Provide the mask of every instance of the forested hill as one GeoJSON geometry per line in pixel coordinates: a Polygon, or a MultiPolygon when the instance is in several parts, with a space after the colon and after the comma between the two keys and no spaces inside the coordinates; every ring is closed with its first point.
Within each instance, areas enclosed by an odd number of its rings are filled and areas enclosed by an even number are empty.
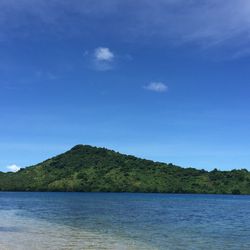
{"type": "Polygon", "coordinates": [[[206,193],[229,194],[250,194],[250,174],[246,169],[241,170],[223,171],[214,170],[210,172],[203,170],[198,170],[191,168],[183,168],[170,164],[156,162],[118,153],[107,149],[81,145],[77,145],[67,152],[33,166],[22,169],[16,173],[0,173],[0,191],[82,191],[87,192],[91,191],[112,192],[152,192],[175,193],[206,193]]]}

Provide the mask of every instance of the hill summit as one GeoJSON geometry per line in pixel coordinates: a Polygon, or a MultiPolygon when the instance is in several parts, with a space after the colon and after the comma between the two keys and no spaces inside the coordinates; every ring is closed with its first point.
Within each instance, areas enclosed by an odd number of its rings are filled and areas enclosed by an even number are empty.
{"type": "Polygon", "coordinates": [[[199,170],[192,168],[183,168],[170,164],[156,162],[139,158],[129,155],[121,154],[112,150],[85,145],[76,145],[71,150],[33,166],[22,169],[16,173],[0,173],[0,191],[71,191],[94,192],[149,192],[172,193],[207,193],[230,194],[250,194],[250,174],[246,169],[241,170],[223,171],[214,170],[210,172],[203,170],[199,170]]]}

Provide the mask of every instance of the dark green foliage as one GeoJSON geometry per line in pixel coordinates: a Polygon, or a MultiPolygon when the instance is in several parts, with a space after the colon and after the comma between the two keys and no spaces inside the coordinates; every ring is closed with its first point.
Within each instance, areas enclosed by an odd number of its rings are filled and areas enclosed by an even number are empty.
{"type": "Polygon", "coordinates": [[[250,173],[245,169],[241,170],[223,171],[214,170],[209,172],[192,168],[182,168],[171,164],[167,164],[151,161],[117,153],[108,149],[81,145],[77,145],[69,151],[39,164],[23,169],[16,173],[0,173],[0,190],[5,191],[80,191],[87,192],[91,191],[102,192],[152,192],[175,193],[218,193],[225,194],[250,194],[250,173]]]}

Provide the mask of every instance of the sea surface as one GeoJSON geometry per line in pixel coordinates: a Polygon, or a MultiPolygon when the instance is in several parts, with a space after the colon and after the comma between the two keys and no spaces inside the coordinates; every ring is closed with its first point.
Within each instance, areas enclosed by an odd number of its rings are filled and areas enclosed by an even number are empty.
{"type": "Polygon", "coordinates": [[[237,250],[250,249],[250,196],[216,195],[187,195],[153,194],[105,193],[30,193],[0,192],[0,250],[38,250],[42,249],[53,250],[62,249],[66,250],[77,249],[158,249],[233,249],[237,250]]]}

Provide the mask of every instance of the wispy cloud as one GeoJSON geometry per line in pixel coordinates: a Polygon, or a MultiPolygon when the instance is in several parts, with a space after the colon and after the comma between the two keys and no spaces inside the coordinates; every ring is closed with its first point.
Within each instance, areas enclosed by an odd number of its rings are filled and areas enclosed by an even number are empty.
{"type": "MultiPolygon", "coordinates": [[[[202,1],[186,0],[141,0],[135,1],[131,0],[123,1],[111,0],[107,1],[91,0],[77,0],[73,1],[61,0],[52,0],[48,1],[42,0],[18,0],[0,0],[1,15],[0,24],[0,38],[21,36],[25,38],[32,36],[38,32],[47,35],[59,35],[71,37],[74,36],[83,36],[87,37],[92,36],[104,37],[111,36],[115,39],[142,43],[149,41],[160,41],[165,44],[182,44],[191,43],[198,46],[212,49],[217,46],[226,46],[232,48],[232,53],[236,53],[247,48],[250,41],[250,0],[206,0],[202,1]],[[154,38],[161,38],[157,40],[154,38]]],[[[245,56],[242,52],[240,56],[245,56]]]]}
{"type": "Polygon", "coordinates": [[[20,167],[15,164],[11,164],[13,165],[10,165],[6,167],[7,171],[14,172],[16,172],[20,170],[20,167]]]}
{"type": "Polygon", "coordinates": [[[166,92],[168,89],[167,85],[161,82],[152,82],[150,83],[146,86],[144,88],[150,91],[161,93],[162,92],[166,92]]]}

